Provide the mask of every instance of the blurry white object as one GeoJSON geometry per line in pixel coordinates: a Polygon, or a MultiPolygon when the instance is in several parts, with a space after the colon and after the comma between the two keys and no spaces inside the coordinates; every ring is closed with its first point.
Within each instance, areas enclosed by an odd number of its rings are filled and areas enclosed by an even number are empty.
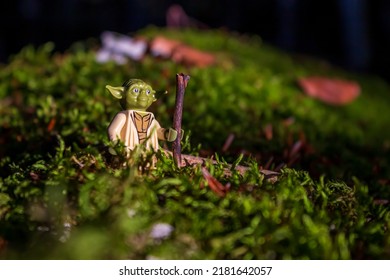
{"type": "Polygon", "coordinates": [[[164,239],[170,236],[172,232],[174,229],[174,227],[166,223],[158,223],[154,225],[151,231],[150,235],[153,239],[158,240],[164,239]]]}
{"type": "Polygon", "coordinates": [[[146,52],[147,48],[147,42],[140,40],[135,40],[128,36],[108,31],[106,31],[101,34],[102,48],[96,53],[96,60],[100,63],[104,63],[110,61],[114,61],[118,64],[124,64],[127,62],[127,58],[138,61],[143,57],[146,52]]]}

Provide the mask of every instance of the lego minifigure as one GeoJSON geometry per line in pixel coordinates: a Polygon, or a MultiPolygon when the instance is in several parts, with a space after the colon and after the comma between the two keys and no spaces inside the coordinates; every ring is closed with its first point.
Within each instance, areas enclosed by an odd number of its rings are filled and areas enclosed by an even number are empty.
{"type": "Polygon", "coordinates": [[[108,135],[110,140],[114,142],[121,141],[127,149],[129,155],[131,150],[140,144],[144,144],[147,149],[157,151],[159,148],[158,140],[163,140],[171,142],[177,138],[177,131],[171,128],[168,129],[162,128],[155,118],[153,113],[145,111],[151,104],[156,101],[156,92],[150,85],[139,79],[129,79],[121,87],[106,86],[107,90],[116,98],[120,101],[123,111],[118,112],[108,127],[108,135]]]}

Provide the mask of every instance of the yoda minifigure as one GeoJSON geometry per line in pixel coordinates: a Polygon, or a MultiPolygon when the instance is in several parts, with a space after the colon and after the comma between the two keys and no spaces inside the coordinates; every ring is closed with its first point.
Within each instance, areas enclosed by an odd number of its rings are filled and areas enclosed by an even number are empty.
{"type": "Polygon", "coordinates": [[[145,111],[152,103],[156,101],[156,91],[149,85],[143,81],[138,79],[130,79],[124,83],[121,87],[106,86],[107,90],[116,98],[119,100],[123,110],[116,114],[108,128],[108,135],[110,140],[114,142],[122,141],[129,152],[135,148],[138,144],[145,144],[146,149],[157,151],[159,148],[158,139],[173,142],[177,137],[177,131],[171,128],[167,129],[162,128],[151,112],[145,111]]]}

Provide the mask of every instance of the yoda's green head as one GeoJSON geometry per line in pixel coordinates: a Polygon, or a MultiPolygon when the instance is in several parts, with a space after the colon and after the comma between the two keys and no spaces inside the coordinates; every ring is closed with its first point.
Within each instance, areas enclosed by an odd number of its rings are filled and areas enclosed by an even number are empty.
{"type": "Polygon", "coordinates": [[[124,110],[136,110],[145,111],[153,102],[157,100],[155,96],[156,92],[152,87],[143,81],[139,79],[129,79],[120,87],[115,87],[107,85],[106,88],[115,98],[120,99],[120,104],[124,110]]]}

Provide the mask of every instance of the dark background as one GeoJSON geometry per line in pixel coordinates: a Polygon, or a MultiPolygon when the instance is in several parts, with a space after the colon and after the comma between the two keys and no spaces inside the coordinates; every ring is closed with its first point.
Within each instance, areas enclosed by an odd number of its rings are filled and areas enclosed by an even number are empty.
{"type": "Polygon", "coordinates": [[[211,28],[221,28],[247,34],[256,34],[262,37],[264,41],[291,52],[317,56],[350,70],[376,74],[390,80],[390,0],[246,0],[182,1],[160,0],[13,0],[0,3],[0,61],[6,63],[10,55],[16,53],[27,44],[39,45],[48,41],[54,41],[58,51],[63,51],[76,41],[98,36],[105,30],[129,33],[151,24],[162,26],[166,26],[166,10],[173,4],[180,4],[188,15],[211,28]]]}

